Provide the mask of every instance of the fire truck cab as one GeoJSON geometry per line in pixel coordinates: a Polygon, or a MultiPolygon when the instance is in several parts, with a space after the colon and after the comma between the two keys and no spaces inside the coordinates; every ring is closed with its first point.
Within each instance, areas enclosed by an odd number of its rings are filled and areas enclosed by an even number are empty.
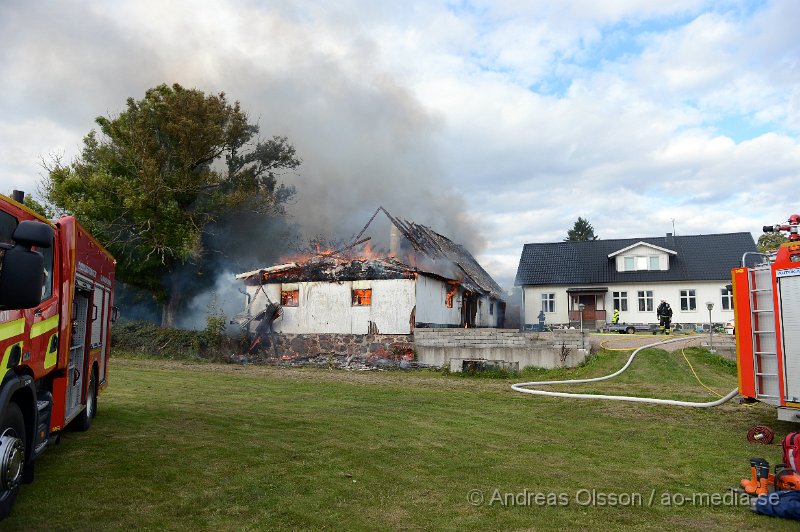
{"type": "Polygon", "coordinates": [[[747,267],[743,257],[743,266],[732,270],[738,374],[740,394],[744,397],[776,406],[779,420],[800,422],[800,240],[790,237],[790,241],[779,248],[773,259],[763,254],[758,264],[747,267]]]}
{"type": "Polygon", "coordinates": [[[9,513],[22,483],[32,482],[34,462],[69,423],[81,430],[88,429],[96,413],[97,395],[107,385],[110,330],[113,314],[112,300],[115,260],[72,216],[65,216],[51,223],[23,205],[21,193],[13,199],[0,194],[0,519],[9,513]]]}

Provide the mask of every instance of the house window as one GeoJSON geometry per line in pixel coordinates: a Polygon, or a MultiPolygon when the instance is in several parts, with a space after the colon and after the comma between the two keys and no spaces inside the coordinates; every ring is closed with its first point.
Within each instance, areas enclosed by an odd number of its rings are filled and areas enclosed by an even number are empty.
{"type": "Polygon", "coordinates": [[[285,307],[299,307],[299,287],[297,283],[287,283],[281,285],[281,305],[285,307]]]}
{"type": "Polygon", "coordinates": [[[367,306],[371,305],[371,297],[372,293],[370,281],[354,281],[352,285],[352,306],[367,306]]]}
{"type": "Polygon", "coordinates": [[[652,312],[654,307],[653,304],[653,291],[638,291],[638,310],[641,312],[652,312]]]}
{"type": "Polygon", "coordinates": [[[696,310],[696,291],[693,289],[680,290],[681,311],[692,311],[696,310]]]}
{"type": "Polygon", "coordinates": [[[627,292],[622,292],[612,292],[613,300],[613,308],[622,311],[628,311],[627,298],[627,292]]]}
{"type": "Polygon", "coordinates": [[[650,256],[649,259],[649,270],[660,270],[660,260],[658,256],[650,256]]]}
{"type": "Polygon", "coordinates": [[[489,312],[490,315],[494,315],[494,304],[492,303],[490,303],[489,312]]]}
{"type": "Polygon", "coordinates": [[[625,258],[624,256],[624,270],[627,271],[634,271],[635,269],[635,257],[630,256],[626,256],[625,258]]]}
{"type": "Polygon", "coordinates": [[[725,287],[720,290],[721,294],[721,301],[723,310],[733,310],[732,289],[725,287]]]}
{"type": "Polygon", "coordinates": [[[542,305],[542,311],[548,313],[555,313],[555,293],[547,293],[541,295],[542,305]]]}

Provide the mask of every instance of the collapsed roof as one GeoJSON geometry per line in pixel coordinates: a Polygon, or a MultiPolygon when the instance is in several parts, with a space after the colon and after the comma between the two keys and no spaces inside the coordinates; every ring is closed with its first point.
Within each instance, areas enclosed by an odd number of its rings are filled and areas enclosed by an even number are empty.
{"type": "Polygon", "coordinates": [[[426,226],[394,217],[382,207],[379,207],[359,234],[355,236],[350,244],[338,250],[320,253],[303,261],[287,263],[240,274],[235,277],[243,280],[248,284],[287,283],[309,281],[341,281],[412,278],[421,273],[448,280],[455,280],[468,290],[502,300],[504,291],[465,248],[426,226]],[[363,258],[350,259],[353,248],[368,241],[362,237],[379,212],[383,212],[408,243],[413,250],[403,261],[391,256],[367,259],[363,258]]]}

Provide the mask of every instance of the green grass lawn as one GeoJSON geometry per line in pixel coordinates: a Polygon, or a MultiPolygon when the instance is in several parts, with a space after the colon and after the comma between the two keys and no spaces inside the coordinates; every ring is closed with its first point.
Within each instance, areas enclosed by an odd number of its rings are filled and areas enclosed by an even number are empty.
{"type": "MultiPolygon", "coordinates": [[[[527,372],[521,379],[478,379],[428,372],[357,372],[183,363],[113,356],[110,387],[100,397],[98,416],[88,433],[69,432],[37,462],[36,481],[23,487],[14,512],[0,528],[30,530],[75,529],[375,529],[643,529],[647,530],[793,528],[795,524],[755,515],[742,506],[663,505],[664,494],[676,501],[696,493],[723,494],[749,472],[748,458],[761,455],[773,463],[780,458],[780,443],[768,446],[747,444],[745,434],[753,424],[769,424],[782,436],[794,426],[776,421],[774,409],[763,406],[745,407],[731,403],[710,410],[528,396],[509,390],[512,381],[601,376],[621,366],[628,353],[604,352],[578,369],[527,372]],[[583,505],[592,489],[601,494],[640,494],[642,505],[583,505]],[[495,493],[529,493],[532,505],[489,504],[495,493]],[[536,505],[536,493],[568,500],[565,506],[536,505]],[[479,490],[485,500],[480,506],[469,504],[470,490],[479,490]]],[[[579,386],[584,391],[703,400],[712,398],[695,382],[679,351],[645,350],[627,373],[610,382],[579,386]]],[[[686,352],[705,383],[725,394],[736,385],[735,369],[696,348],[686,352]]]]}

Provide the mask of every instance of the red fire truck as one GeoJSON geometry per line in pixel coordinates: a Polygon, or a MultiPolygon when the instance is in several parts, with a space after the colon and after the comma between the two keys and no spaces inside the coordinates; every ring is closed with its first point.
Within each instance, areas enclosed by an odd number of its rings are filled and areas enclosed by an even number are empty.
{"type": "Polygon", "coordinates": [[[34,461],[51,444],[57,442],[60,433],[69,423],[81,430],[88,429],[96,412],[97,394],[107,385],[110,326],[115,312],[112,305],[115,259],[72,216],[65,216],[51,223],[23,205],[23,194],[15,191],[13,199],[0,194],[0,377],[0,518],[9,513],[22,483],[32,482],[34,461]]]}
{"type": "Polygon", "coordinates": [[[732,270],[739,391],[743,397],[776,406],[779,420],[800,422],[800,235],[798,231],[800,216],[792,215],[786,224],[764,227],[765,232],[787,232],[790,240],[781,246],[774,257],[764,255],[743,257],[743,266],[732,270]]]}

